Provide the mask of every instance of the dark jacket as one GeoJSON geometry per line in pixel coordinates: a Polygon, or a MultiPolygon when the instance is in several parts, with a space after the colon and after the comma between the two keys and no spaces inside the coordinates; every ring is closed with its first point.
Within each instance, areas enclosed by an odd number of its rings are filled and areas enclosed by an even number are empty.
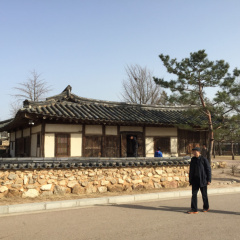
{"type": "Polygon", "coordinates": [[[133,156],[136,157],[138,156],[138,143],[136,138],[135,136],[132,140],[132,144],[133,156]]]}
{"type": "Polygon", "coordinates": [[[190,164],[189,181],[189,182],[191,186],[193,182],[196,181],[196,176],[200,177],[199,178],[200,183],[200,187],[206,186],[208,182],[211,182],[211,168],[209,163],[207,159],[200,155],[200,157],[199,158],[195,157],[192,157],[190,164]],[[198,172],[197,173],[194,171],[198,170],[198,172]]]}
{"type": "Polygon", "coordinates": [[[163,157],[162,152],[158,150],[158,151],[155,152],[154,157],[163,157]]]}

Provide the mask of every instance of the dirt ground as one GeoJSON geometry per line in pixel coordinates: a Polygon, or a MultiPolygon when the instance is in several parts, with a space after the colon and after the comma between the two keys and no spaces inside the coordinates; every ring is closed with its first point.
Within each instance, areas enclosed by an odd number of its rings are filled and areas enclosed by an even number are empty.
{"type": "MultiPolygon", "coordinates": [[[[114,193],[110,192],[104,193],[88,194],[90,195],[84,194],[80,195],[68,194],[64,196],[58,196],[54,195],[46,197],[38,197],[33,199],[29,198],[22,198],[18,197],[12,198],[4,198],[0,199],[0,205],[7,205],[18,204],[31,203],[47,201],[56,201],[76,199],[85,198],[95,198],[109,196],[130,195],[135,194],[139,194],[159,192],[176,191],[185,190],[189,190],[192,188],[189,186],[184,188],[170,189],[166,189],[164,188],[160,189],[144,190],[140,191],[124,192],[118,192],[114,193]]],[[[212,169],[212,182],[209,188],[219,188],[240,187],[240,156],[236,156],[234,161],[230,156],[215,156],[217,157],[212,159],[212,162],[216,162],[223,161],[227,163],[226,168],[222,168],[212,169]]]]}

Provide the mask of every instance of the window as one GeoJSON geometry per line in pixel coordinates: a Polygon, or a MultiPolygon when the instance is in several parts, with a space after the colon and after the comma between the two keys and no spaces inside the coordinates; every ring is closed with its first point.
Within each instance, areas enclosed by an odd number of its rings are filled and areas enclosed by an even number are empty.
{"type": "Polygon", "coordinates": [[[56,134],[55,141],[56,144],[55,145],[56,151],[55,156],[58,157],[69,157],[70,155],[70,135],[68,134],[56,134]]]}
{"type": "Polygon", "coordinates": [[[40,133],[38,133],[37,136],[37,146],[39,149],[40,145],[40,133]]]}
{"type": "Polygon", "coordinates": [[[85,157],[101,157],[102,153],[101,154],[102,138],[101,136],[86,136],[85,139],[85,157]]]}
{"type": "Polygon", "coordinates": [[[158,137],[154,139],[154,147],[156,151],[157,147],[160,147],[162,152],[164,153],[162,154],[167,153],[171,153],[170,146],[170,137],[158,137]]]}
{"type": "Polygon", "coordinates": [[[24,138],[18,138],[20,139],[16,139],[16,156],[19,157],[23,157],[24,155],[24,138]]]}
{"type": "Polygon", "coordinates": [[[30,143],[31,145],[30,141],[30,137],[25,137],[24,140],[24,156],[29,157],[30,157],[30,143]]]}
{"type": "Polygon", "coordinates": [[[197,147],[198,147],[204,143],[206,143],[206,132],[197,132],[180,129],[178,131],[178,151],[180,155],[192,154],[192,148],[197,147]]]}
{"type": "Polygon", "coordinates": [[[105,152],[106,157],[118,157],[119,155],[118,140],[118,136],[106,136],[106,144],[105,146],[106,150],[106,154],[105,152]]]}

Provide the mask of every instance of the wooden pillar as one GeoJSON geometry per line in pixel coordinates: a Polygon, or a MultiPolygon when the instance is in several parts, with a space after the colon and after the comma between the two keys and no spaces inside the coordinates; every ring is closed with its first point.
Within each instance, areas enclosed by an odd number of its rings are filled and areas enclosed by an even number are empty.
{"type": "Polygon", "coordinates": [[[118,157],[121,157],[121,138],[120,131],[120,127],[118,124],[117,129],[117,134],[118,138],[117,136],[118,141],[117,139],[118,143],[117,141],[118,151],[118,157]]]}
{"type": "Polygon", "coordinates": [[[44,147],[45,141],[45,122],[43,122],[41,126],[41,157],[45,157],[45,151],[44,147]]]}
{"type": "Polygon", "coordinates": [[[32,139],[32,126],[30,126],[30,147],[29,145],[30,149],[30,152],[29,157],[32,157],[31,154],[32,139]]]}
{"type": "Polygon", "coordinates": [[[15,137],[15,142],[14,146],[15,144],[14,149],[14,157],[16,157],[17,144],[16,137],[16,128],[14,133],[15,137]]]}
{"type": "Polygon", "coordinates": [[[85,140],[86,142],[85,135],[85,124],[83,124],[82,127],[82,157],[85,157],[85,140]]]}
{"type": "Polygon", "coordinates": [[[143,157],[146,157],[146,136],[145,131],[146,133],[146,128],[144,125],[143,130],[143,157]]]}
{"type": "Polygon", "coordinates": [[[102,127],[102,146],[101,153],[101,157],[106,157],[106,149],[105,151],[106,147],[106,127],[104,124],[102,127]]]}

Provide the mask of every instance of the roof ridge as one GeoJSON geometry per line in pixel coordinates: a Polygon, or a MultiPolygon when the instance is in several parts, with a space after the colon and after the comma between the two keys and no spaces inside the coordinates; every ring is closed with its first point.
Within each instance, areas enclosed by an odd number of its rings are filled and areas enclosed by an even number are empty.
{"type": "Polygon", "coordinates": [[[52,103],[57,102],[62,102],[70,100],[69,102],[81,103],[81,102],[97,104],[101,104],[127,106],[133,106],[138,107],[149,108],[168,109],[166,110],[173,109],[173,110],[180,109],[185,110],[191,108],[197,108],[197,106],[195,105],[167,105],[147,104],[140,104],[136,103],[120,102],[116,101],[102,100],[90,98],[81,97],[71,92],[72,88],[69,84],[61,93],[53,96],[49,97],[44,101],[35,102],[27,100],[24,101],[26,106],[29,105],[42,105],[46,104],[50,102],[52,103]]]}

